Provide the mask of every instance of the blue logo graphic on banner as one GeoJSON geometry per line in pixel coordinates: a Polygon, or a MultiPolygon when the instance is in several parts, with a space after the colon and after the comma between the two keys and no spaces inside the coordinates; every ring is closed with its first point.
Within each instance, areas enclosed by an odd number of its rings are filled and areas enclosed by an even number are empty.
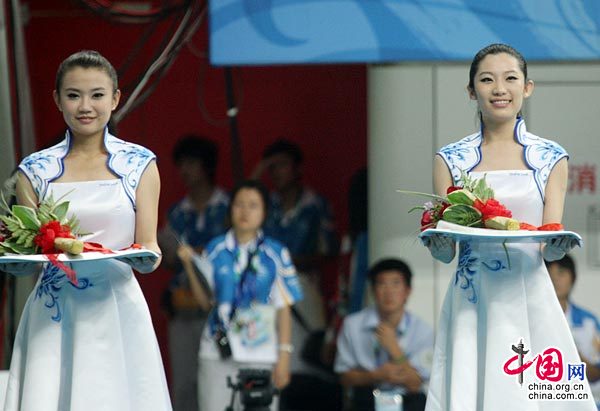
{"type": "Polygon", "coordinates": [[[470,60],[478,49],[492,42],[508,43],[520,50],[528,60],[587,60],[600,58],[600,1],[594,0],[326,0],[210,0],[210,60],[215,65],[330,63],[415,61],[470,60]]]}

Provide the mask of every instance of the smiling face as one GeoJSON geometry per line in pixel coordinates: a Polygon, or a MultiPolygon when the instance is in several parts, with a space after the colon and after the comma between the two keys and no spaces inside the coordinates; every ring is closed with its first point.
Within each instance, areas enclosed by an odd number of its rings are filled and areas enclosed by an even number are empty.
{"type": "Polygon", "coordinates": [[[113,110],[117,107],[120,97],[120,90],[113,91],[114,85],[108,74],[104,70],[97,68],[90,68],[74,67],[65,73],[59,90],[54,90],[54,99],[58,108],[63,114],[63,118],[75,137],[101,137],[113,110]]]}
{"type": "Polygon", "coordinates": [[[522,107],[524,99],[529,97],[533,91],[533,82],[526,79],[517,59],[508,53],[501,53],[497,54],[489,54],[482,59],[473,79],[473,88],[468,88],[470,98],[477,101],[484,124],[497,124],[509,121],[514,121],[522,107]]]}

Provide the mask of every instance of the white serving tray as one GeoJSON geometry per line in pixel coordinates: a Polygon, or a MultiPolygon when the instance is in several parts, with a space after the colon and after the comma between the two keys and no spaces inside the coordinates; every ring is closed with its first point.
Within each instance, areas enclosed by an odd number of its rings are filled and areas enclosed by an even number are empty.
{"type": "MultiPolygon", "coordinates": [[[[77,262],[94,261],[118,258],[127,257],[133,258],[136,257],[153,257],[157,259],[159,258],[159,254],[153,251],[146,249],[135,249],[131,248],[111,253],[91,252],[85,252],[78,255],[65,254],[65,253],[58,254],[58,260],[64,262],[77,262]]],[[[12,263],[35,262],[48,262],[48,257],[43,254],[25,255],[11,254],[9,255],[0,256],[0,263],[12,263]]]]}
{"type": "Polygon", "coordinates": [[[467,227],[447,222],[442,220],[438,222],[437,227],[433,229],[428,229],[420,233],[419,237],[424,238],[437,234],[445,235],[453,238],[457,241],[466,240],[476,240],[482,242],[488,242],[539,243],[544,242],[550,238],[562,237],[563,236],[569,237],[577,241],[581,247],[582,239],[580,235],[571,231],[539,231],[517,230],[501,230],[467,227]]]}

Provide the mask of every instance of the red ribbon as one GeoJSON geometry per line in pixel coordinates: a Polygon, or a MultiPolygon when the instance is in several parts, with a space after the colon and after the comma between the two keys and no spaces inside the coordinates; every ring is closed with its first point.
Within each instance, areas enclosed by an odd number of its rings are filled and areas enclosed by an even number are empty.
{"type": "MultiPolygon", "coordinates": [[[[71,268],[66,265],[58,259],[58,253],[46,252],[44,254],[48,259],[51,264],[63,271],[64,271],[68,278],[74,285],[78,285],[78,281],[76,276],[76,272],[71,268]]],[[[115,252],[104,247],[98,243],[84,242],[83,252],[98,252],[106,254],[114,253],[115,252]]]]}
{"type": "MultiPolygon", "coordinates": [[[[66,265],[58,259],[58,253],[44,252],[44,255],[48,258],[49,262],[61,270],[64,271],[70,281],[75,285],[79,284],[76,277],[76,272],[71,268],[66,265]]],[[[98,243],[90,242],[84,242],[83,252],[99,252],[105,254],[113,254],[114,251],[105,247],[98,243]]],[[[142,249],[143,247],[136,243],[134,243],[130,246],[120,250],[135,249],[142,249]]]]}
{"type": "Polygon", "coordinates": [[[51,264],[65,272],[65,273],[72,284],[78,285],[78,281],[76,277],[76,273],[74,270],[67,266],[62,262],[58,260],[58,254],[49,253],[45,253],[46,258],[47,257],[51,264]]]}
{"type": "Polygon", "coordinates": [[[83,252],[98,252],[106,254],[110,254],[114,253],[114,251],[106,248],[101,245],[102,244],[90,242],[84,242],[83,252]]]}
{"type": "Polygon", "coordinates": [[[134,243],[127,247],[123,248],[118,251],[122,251],[130,249],[141,249],[145,248],[141,245],[136,243],[134,243]]]}

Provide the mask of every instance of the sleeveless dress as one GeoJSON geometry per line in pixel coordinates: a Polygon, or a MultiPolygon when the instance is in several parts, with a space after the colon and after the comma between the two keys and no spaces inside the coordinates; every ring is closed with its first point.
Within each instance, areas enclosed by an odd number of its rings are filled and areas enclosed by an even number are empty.
{"type": "MultiPolygon", "coordinates": [[[[503,370],[508,361],[517,354],[512,350],[522,341],[525,353],[523,363],[532,360],[551,346],[561,352],[564,370],[571,364],[581,364],[572,336],[556,295],[537,243],[508,243],[506,252],[501,244],[472,241],[460,242],[457,270],[450,283],[441,312],[427,402],[426,411],[525,411],[558,410],[571,411],[596,410],[586,379],[568,380],[567,372],[563,373],[560,383],[581,383],[580,389],[572,393],[587,393],[588,401],[542,401],[531,398],[543,388],[540,384],[548,384],[552,381],[538,378],[536,361],[523,372],[523,384],[518,383],[518,375],[509,375],[503,370]]],[[[514,218],[538,226],[542,224],[543,202],[534,166],[532,170],[471,172],[471,176],[479,178],[486,176],[486,181],[494,189],[496,198],[512,211],[514,218]]],[[[545,377],[557,378],[558,368],[539,371],[545,377]]],[[[515,370],[519,365],[517,359],[508,365],[509,370],[515,370]]],[[[453,159],[441,152],[442,157],[451,165],[453,159]]],[[[556,354],[551,359],[558,360],[556,354]]]]}
{"type": "MultiPolygon", "coordinates": [[[[139,285],[129,265],[111,259],[96,262],[72,263],[78,278],[78,286],[69,283],[63,272],[50,265],[46,265],[26,303],[16,337],[4,409],[8,411],[62,411],[66,410],[155,411],[172,410],[160,353],[147,305],[139,285]]],[[[69,211],[79,217],[82,233],[93,233],[83,240],[101,243],[106,247],[119,250],[134,243],[135,215],[131,202],[120,179],[71,183],[50,183],[46,192],[56,199],[64,194],[70,202],[69,211]]]]}

